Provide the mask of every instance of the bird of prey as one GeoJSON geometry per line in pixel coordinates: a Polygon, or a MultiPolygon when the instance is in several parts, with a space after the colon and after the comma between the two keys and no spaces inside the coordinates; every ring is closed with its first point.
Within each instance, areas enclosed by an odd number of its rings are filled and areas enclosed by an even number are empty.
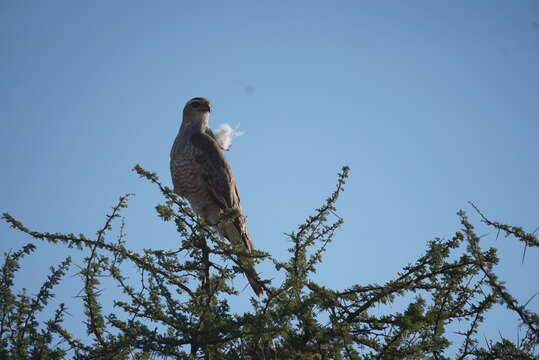
{"type": "MultiPolygon", "coordinates": [[[[235,245],[241,244],[250,252],[254,247],[240,204],[240,195],[229,163],[208,124],[211,108],[211,103],[207,98],[195,97],[187,102],[183,110],[183,120],[178,134],[172,146],[170,157],[170,168],[175,193],[187,199],[197,214],[218,231],[220,235],[235,245]],[[236,209],[240,214],[233,222],[225,223],[218,223],[224,209],[236,209]]],[[[240,263],[243,271],[256,295],[260,296],[264,293],[251,259],[243,259],[240,263]]]]}

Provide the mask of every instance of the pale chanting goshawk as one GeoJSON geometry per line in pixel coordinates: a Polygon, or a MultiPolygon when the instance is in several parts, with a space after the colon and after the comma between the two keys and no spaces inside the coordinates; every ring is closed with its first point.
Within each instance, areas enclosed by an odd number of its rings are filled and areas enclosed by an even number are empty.
{"type": "MultiPolygon", "coordinates": [[[[178,134],[172,146],[170,157],[170,166],[174,192],[187,199],[195,212],[209,224],[216,228],[221,236],[227,239],[233,244],[242,244],[250,251],[254,249],[253,244],[240,203],[240,195],[229,163],[208,124],[211,107],[211,102],[205,98],[195,97],[187,102],[183,110],[183,120],[178,134]],[[240,215],[233,222],[225,223],[218,222],[224,209],[237,209],[240,215]]],[[[251,259],[242,259],[240,263],[246,277],[257,296],[261,296],[264,292],[251,259]]]]}

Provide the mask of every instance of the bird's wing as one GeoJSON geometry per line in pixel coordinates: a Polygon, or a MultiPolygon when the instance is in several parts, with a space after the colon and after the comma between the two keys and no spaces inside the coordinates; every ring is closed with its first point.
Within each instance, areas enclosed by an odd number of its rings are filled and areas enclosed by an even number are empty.
{"type": "Polygon", "coordinates": [[[230,145],[227,149],[221,142],[218,138],[209,127],[205,131],[205,133],[216,141],[216,143],[220,149],[225,151],[229,151],[231,146],[230,145]]]}
{"type": "Polygon", "coordinates": [[[229,164],[215,139],[211,136],[205,133],[198,133],[191,136],[190,141],[197,150],[195,158],[200,167],[204,181],[206,182],[210,194],[222,209],[229,208],[239,208],[240,204],[239,193],[229,164]]]}
{"type": "Polygon", "coordinates": [[[209,127],[205,129],[204,132],[206,134],[215,140],[216,140],[216,139],[215,135],[212,130],[209,127]]]}
{"type": "MultiPolygon", "coordinates": [[[[233,235],[234,232],[225,231],[227,237],[231,242],[242,243],[250,251],[254,248],[253,243],[245,222],[245,218],[241,212],[239,192],[229,164],[216,141],[214,138],[205,133],[198,133],[191,136],[190,141],[197,150],[195,155],[195,159],[200,167],[202,175],[211,196],[221,209],[230,208],[234,208],[240,211],[240,216],[229,225],[234,227],[237,237],[233,235]]],[[[246,267],[251,268],[254,273],[246,273],[251,285],[259,296],[263,290],[252,280],[257,276],[252,264],[246,267]]]]}

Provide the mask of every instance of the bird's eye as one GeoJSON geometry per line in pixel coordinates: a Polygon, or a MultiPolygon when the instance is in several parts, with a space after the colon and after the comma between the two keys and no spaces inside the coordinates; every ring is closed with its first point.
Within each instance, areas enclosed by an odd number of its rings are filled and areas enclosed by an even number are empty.
{"type": "Polygon", "coordinates": [[[192,102],[192,107],[197,108],[198,108],[199,104],[198,102],[194,102],[193,104],[192,102]]]}

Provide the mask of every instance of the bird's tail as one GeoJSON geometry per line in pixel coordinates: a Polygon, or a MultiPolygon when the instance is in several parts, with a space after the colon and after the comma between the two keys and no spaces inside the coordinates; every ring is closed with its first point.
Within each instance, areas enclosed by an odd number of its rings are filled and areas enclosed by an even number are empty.
{"type": "Polygon", "coordinates": [[[260,296],[264,295],[264,288],[260,283],[254,266],[253,265],[250,269],[255,274],[255,277],[250,274],[249,274],[251,271],[247,271],[249,272],[244,274],[246,276],[248,281],[256,295],[256,296],[260,297],[260,296]]]}
{"type": "MultiPolygon", "coordinates": [[[[248,230],[238,219],[236,222],[219,225],[219,231],[221,235],[229,240],[233,245],[244,245],[249,254],[253,248],[253,244],[248,230]]],[[[257,296],[262,296],[264,292],[264,288],[256,271],[252,258],[245,256],[240,256],[238,263],[240,266],[242,271],[246,277],[251,287],[257,296]]]]}
{"type": "Polygon", "coordinates": [[[256,270],[253,264],[249,264],[251,265],[245,266],[244,273],[251,287],[255,293],[258,297],[262,296],[264,293],[264,288],[261,284],[260,280],[256,272],[256,270]]]}

